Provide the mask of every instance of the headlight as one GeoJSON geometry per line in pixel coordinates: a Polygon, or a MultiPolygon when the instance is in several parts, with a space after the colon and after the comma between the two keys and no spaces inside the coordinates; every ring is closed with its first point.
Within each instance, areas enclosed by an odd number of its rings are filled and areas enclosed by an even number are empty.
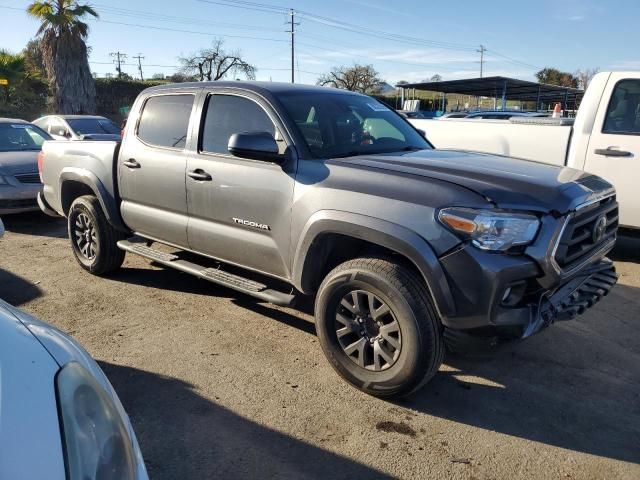
{"type": "Polygon", "coordinates": [[[135,479],[135,455],[127,428],[112,398],[85,368],[76,362],[70,362],[61,369],[56,378],[58,405],[62,418],[62,434],[65,451],[68,480],[121,480],[135,479]]]}
{"type": "Polygon", "coordinates": [[[478,210],[466,208],[445,208],[439,212],[438,217],[441,222],[456,232],[472,240],[473,244],[482,250],[495,251],[505,251],[514,246],[530,244],[536,236],[539,226],[539,220],[533,215],[487,210],[478,210]]]}

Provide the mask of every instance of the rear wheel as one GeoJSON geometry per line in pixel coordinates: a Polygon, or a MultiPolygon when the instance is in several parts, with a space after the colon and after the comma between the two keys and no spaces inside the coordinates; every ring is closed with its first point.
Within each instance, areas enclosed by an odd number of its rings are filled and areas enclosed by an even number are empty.
{"type": "Polygon", "coordinates": [[[68,231],[74,255],[79,264],[86,270],[96,275],[103,275],[118,269],[124,261],[125,253],[117,247],[117,241],[123,239],[125,235],[112,227],[107,220],[96,197],[89,195],[78,197],[71,205],[68,216],[68,231]]]}
{"type": "Polygon", "coordinates": [[[382,397],[407,395],[418,389],[434,376],[443,360],[444,350],[441,325],[422,279],[411,270],[388,259],[380,258],[359,258],[341,264],[329,273],[319,289],[315,307],[316,327],[320,343],[327,357],[337,372],[348,382],[367,393],[382,397]]]}

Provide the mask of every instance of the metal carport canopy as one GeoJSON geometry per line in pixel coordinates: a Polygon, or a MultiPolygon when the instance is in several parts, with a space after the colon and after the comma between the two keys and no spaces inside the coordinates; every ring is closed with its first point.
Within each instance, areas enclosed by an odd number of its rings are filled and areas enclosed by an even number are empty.
{"type": "Polygon", "coordinates": [[[570,99],[578,103],[584,94],[583,90],[575,88],[544,84],[500,76],[445,81],[402,84],[396,86],[405,89],[424,90],[445,93],[451,93],[476,96],[489,97],[504,98],[508,100],[533,101],[542,101],[547,102],[556,101],[564,103],[570,99]]]}

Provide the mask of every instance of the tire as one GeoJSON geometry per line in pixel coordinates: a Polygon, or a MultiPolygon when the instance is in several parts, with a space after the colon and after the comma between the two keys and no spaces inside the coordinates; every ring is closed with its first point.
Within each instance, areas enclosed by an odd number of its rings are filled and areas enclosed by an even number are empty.
{"type": "Polygon", "coordinates": [[[106,218],[97,197],[90,195],[86,195],[76,198],[70,208],[68,215],[68,232],[74,255],[79,264],[86,270],[95,275],[105,275],[118,269],[124,261],[125,252],[117,247],[117,242],[126,237],[123,233],[113,228],[106,218]]]}
{"type": "Polygon", "coordinates": [[[316,329],[320,344],[326,356],[337,373],[355,387],[369,394],[380,397],[395,397],[408,395],[422,387],[436,374],[443,360],[445,350],[441,323],[422,279],[411,270],[389,259],[372,257],[350,260],[333,269],[325,278],[320,287],[316,298],[315,309],[316,329]]]}

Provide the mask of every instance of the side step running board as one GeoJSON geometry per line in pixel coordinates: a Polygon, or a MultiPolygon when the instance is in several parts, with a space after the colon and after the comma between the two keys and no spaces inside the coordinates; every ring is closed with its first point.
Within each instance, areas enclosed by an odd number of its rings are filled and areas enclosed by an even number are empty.
{"type": "Polygon", "coordinates": [[[230,273],[218,268],[205,267],[182,259],[177,255],[163,252],[146,246],[144,242],[137,242],[133,239],[118,241],[117,246],[121,249],[152,260],[158,263],[201,278],[277,305],[286,306],[291,306],[296,296],[271,289],[259,282],[230,273]]]}

